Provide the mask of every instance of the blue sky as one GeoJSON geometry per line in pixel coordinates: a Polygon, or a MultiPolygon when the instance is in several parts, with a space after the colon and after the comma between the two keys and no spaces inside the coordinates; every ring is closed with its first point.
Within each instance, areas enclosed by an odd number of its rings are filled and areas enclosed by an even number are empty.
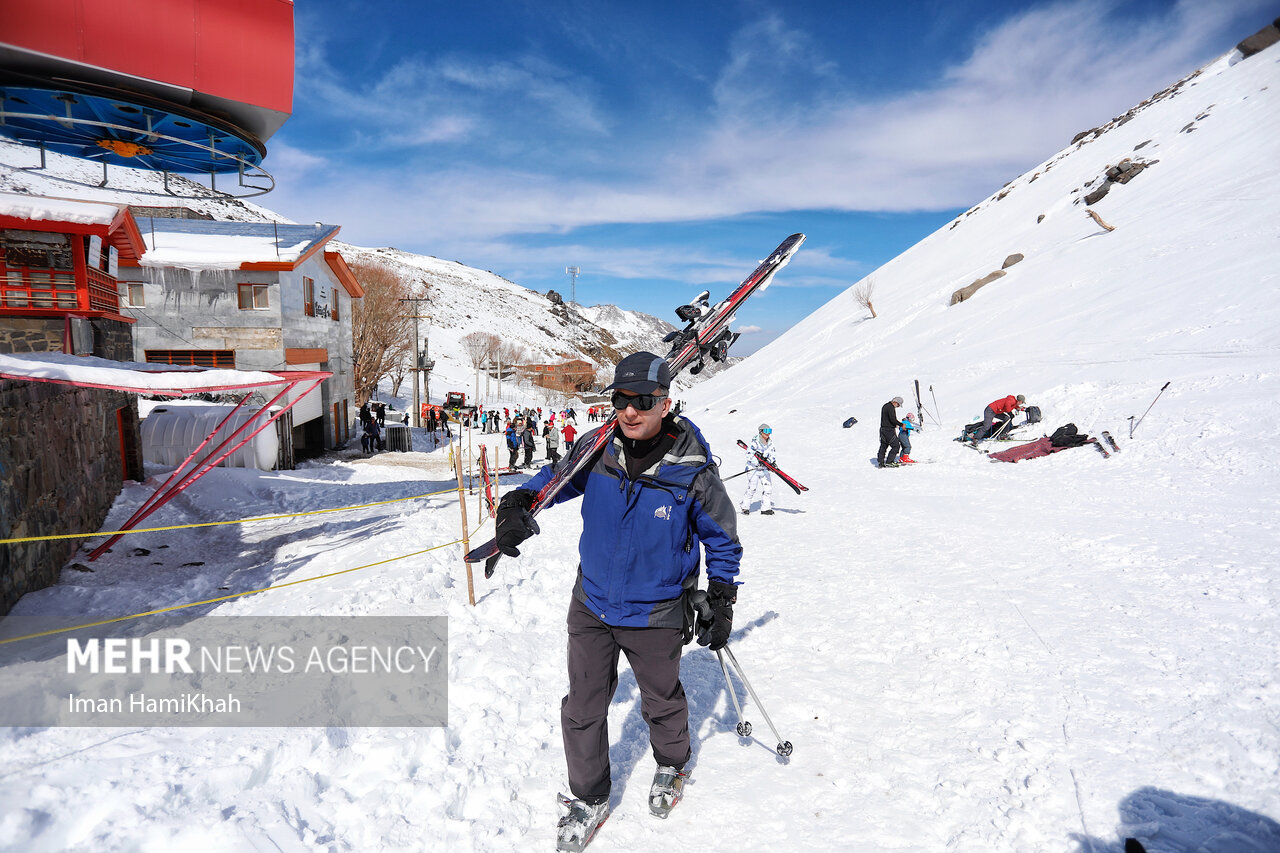
{"type": "Polygon", "coordinates": [[[494,271],[526,287],[569,293],[568,264],[582,267],[576,295],[583,304],[610,302],[674,320],[671,309],[705,287],[721,298],[785,235],[803,230],[810,239],[773,288],[744,306],[736,324],[747,331],[734,353],[754,350],[908,247],[1068,144],[1074,133],[1103,123],[1223,52],[1273,18],[1270,0],[1003,2],[996,0],[925,0],[768,3],[751,0],[616,3],[576,1],[297,0],[294,115],[269,142],[266,165],[278,187],[261,202],[296,221],[340,224],[343,240],[365,246],[391,246],[494,271]]]}

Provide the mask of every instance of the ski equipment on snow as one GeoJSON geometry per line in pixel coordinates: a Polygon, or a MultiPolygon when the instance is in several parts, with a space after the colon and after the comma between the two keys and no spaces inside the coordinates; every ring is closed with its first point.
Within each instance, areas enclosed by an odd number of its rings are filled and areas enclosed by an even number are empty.
{"type": "Polygon", "coordinates": [[[922,432],[924,420],[923,413],[923,408],[920,391],[920,384],[918,379],[914,380],[915,393],[917,404],[918,427],[922,432]]]}
{"type": "MultiPolygon", "coordinates": [[[[797,233],[787,238],[728,296],[714,306],[708,306],[705,292],[691,303],[676,310],[681,319],[689,318],[685,328],[671,333],[664,340],[672,347],[664,359],[673,377],[689,366],[691,374],[699,372],[708,356],[714,361],[723,361],[737,335],[728,329],[738,309],[751,295],[767,287],[775,274],[786,265],[805,239],[805,234],[797,233]]],[[[573,450],[537,495],[531,512],[536,516],[575,475],[590,466],[612,439],[617,417],[611,417],[603,426],[575,442],[573,450]]],[[[485,578],[491,577],[501,554],[494,539],[467,553],[465,560],[470,563],[485,562],[485,578]]]]}
{"type": "Polygon", "coordinates": [[[1130,422],[1129,437],[1131,441],[1134,432],[1150,410],[1155,404],[1163,393],[1171,383],[1171,381],[1167,381],[1156,396],[1152,403],[1140,418],[1138,418],[1137,423],[1132,423],[1133,419],[1130,415],[1130,422]]]}
{"type": "Polygon", "coordinates": [[[593,839],[596,833],[609,817],[610,812],[608,801],[595,805],[590,805],[580,800],[570,798],[561,793],[558,797],[559,804],[569,810],[566,814],[560,818],[557,828],[557,850],[578,853],[584,850],[593,839]]]}
{"type": "Polygon", "coordinates": [[[851,417],[842,423],[843,428],[850,428],[857,423],[856,417],[851,417]]]}
{"type": "Polygon", "coordinates": [[[1110,431],[1103,430],[1100,434],[1105,441],[1109,446],[1112,452],[1119,453],[1120,451],[1118,444],[1109,432],[1110,431]]]}
{"type": "MultiPolygon", "coordinates": [[[[761,454],[757,452],[754,455],[761,465],[773,473],[777,474],[780,478],[799,495],[802,491],[807,491],[807,487],[801,484],[789,475],[770,462],[761,454]]],[[[739,438],[737,445],[744,450],[750,450],[750,447],[739,438]]]]}

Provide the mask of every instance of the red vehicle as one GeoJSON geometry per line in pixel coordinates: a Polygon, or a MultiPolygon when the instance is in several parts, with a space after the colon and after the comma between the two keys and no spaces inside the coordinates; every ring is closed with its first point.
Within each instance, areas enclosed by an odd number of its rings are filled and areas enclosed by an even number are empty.
{"type": "Polygon", "coordinates": [[[457,391],[450,391],[445,393],[444,408],[455,412],[460,415],[474,415],[476,412],[476,406],[467,404],[465,392],[457,391]]]}

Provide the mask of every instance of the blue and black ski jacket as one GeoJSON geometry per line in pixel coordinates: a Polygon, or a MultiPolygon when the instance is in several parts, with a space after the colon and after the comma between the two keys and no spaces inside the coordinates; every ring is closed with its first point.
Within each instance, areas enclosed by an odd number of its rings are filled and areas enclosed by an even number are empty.
{"type": "MultiPolygon", "coordinates": [[[[579,542],[580,564],[574,595],[607,625],[628,627],[684,627],[685,614],[680,596],[696,585],[701,557],[699,546],[705,552],[708,578],[726,584],[735,584],[743,551],[737,537],[735,508],[721,480],[707,443],[693,423],[676,415],[677,439],[661,460],[633,480],[627,475],[621,438],[615,436],[595,463],[568,482],[555,497],[554,504],[582,496],[583,532],[579,542]]],[[[551,478],[553,469],[548,465],[522,487],[537,492],[551,478]]]]}

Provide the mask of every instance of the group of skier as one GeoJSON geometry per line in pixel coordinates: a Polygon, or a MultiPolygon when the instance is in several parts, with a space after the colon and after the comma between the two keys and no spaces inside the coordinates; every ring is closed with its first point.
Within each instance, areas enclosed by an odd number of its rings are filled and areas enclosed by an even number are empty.
{"type": "MultiPolygon", "coordinates": [[[[895,410],[905,404],[902,397],[896,396],[882,406],[879,433],[880,444],[877,454],[878,468],[896,468],[904,464],[913,464],[917,461],[910,458],[911,446],[910,434],[921,427],[915,414],[908,412],[899,420],[895,410]]],[[[985,406],[982,425],[969,440],[976,445],[977,441],[999,435],[1005,431],[1017,412],[1024,411],[1027,407],[1025,395],[1018,394],[1005,396],[985,406]]]]}

